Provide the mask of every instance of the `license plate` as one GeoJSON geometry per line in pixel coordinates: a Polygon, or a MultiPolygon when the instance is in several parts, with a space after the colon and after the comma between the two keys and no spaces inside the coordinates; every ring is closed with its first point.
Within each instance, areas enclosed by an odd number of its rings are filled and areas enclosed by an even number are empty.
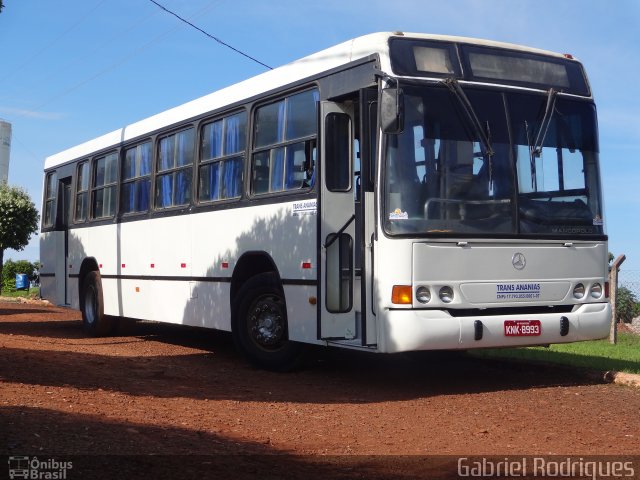
{"type": "Polygon", "coordinates": [[[506,320],[504,323],[504,332],[505,336],[537,336],[541,335],[541,322],[538,320],[506,320]]]}

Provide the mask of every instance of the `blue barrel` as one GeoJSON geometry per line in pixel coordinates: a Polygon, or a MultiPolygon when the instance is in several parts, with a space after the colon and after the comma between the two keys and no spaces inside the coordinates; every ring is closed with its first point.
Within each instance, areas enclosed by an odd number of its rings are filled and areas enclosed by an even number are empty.
{"type": "Polygon", "coordinates": [[[28,275],[26,274],[16,274],[16,290],[20,290],[27,289],[29,288],[29,284],[28,275]]]}

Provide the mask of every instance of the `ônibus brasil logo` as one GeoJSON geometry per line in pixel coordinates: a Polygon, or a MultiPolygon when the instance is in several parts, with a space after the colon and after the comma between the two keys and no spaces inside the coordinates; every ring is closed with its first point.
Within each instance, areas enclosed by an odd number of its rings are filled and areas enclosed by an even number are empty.
{"type": "Polygon", "coordinates": [[[73,468],[72,462],[68,461],[64,462],[53,459],[40,460],[36,457],[20,456],[10,456],[8,460],[9,476],[10,479],[58,480],[63,480],[67,479],[67,471],[73,468]]]}

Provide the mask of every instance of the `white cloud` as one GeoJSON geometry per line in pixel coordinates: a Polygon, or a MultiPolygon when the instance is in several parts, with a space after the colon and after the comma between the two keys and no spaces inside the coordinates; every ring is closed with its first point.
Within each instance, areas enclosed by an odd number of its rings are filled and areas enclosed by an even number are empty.
{"type": "Polygon", "coordinates": [[[8,116],[16,116],[26,118],[44,120],[59,120],[65,117],[65,114],[57,112],[48,112],[36,111],[27,109],[23,109],[10,107],[0,106],[0,113],[4,114],[8,116]]]}

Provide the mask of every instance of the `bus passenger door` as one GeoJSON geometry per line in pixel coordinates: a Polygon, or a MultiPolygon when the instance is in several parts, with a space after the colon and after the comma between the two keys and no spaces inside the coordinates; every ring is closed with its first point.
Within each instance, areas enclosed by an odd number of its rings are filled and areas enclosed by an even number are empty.
{"type": "Polygon", "coordinates": [[[71,216],[71,206],[72,200],[71,189],[72,181],[71,177],[60,179],[58,191],[58,199],[60,207],[59,213],[58,230],[62,231],[63,238],[61,247],[60,258],[64,258],[64,305],[70,305],[71,301],[70,290],[69,292],[70,284],[69,277],[70,273],[69,262],[69,228],[71,216]]]}
{"type": "MultiPolygon", "coordinates": [[[[71,219],[71,177],[66,177],[55,180],[55,206],[50,219],[55,230],[47,234],[47,247],[43,259],[48,271],[46,275],[51,275],[55,277],[54,289],[46,291],[46,298],[59,305],[71,305],[71,298],[69,287],[69,226],[71,219]]],[[[53,185],[47,189],[53,190],[53,185]]]]}
{"type": "Polygon", "coordinates": [[[356,325],[356,306],[359,310],[360,296],[355,294],[356,288],[354,270],[355,230],[355,209],[353,188],[354,122],[353,107],[343,104],[328,102],[321,102],[321,120],[320,213],[320,257],[319,334],[320,339],[350,340],[358,337],[356,325]]]}

